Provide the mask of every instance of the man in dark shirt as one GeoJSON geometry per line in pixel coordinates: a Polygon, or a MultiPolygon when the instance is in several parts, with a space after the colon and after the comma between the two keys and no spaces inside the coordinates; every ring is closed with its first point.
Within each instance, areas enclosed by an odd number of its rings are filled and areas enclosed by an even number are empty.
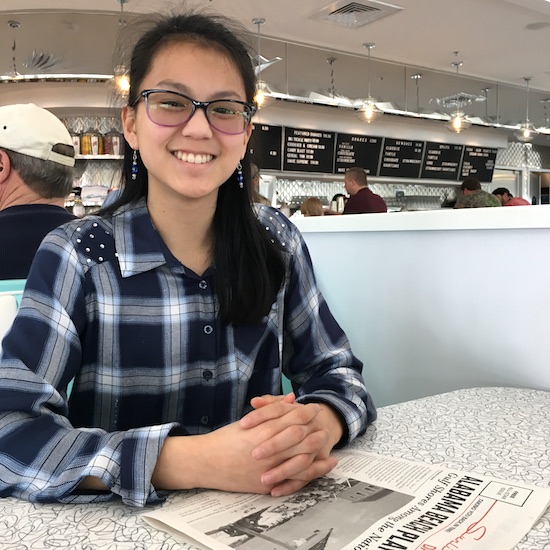
{"type": "Polygon", "coordinates": [[[349,193],[350,197],[344,209],[343,214],[374,213],[387,212],[387,205],[381,197],[370,190],[367,185],[367,178],[365,170],[360,167],[352,167],[346,171],[344,178],[345,189],[349,193]]]}
{"type": "Polygon", "coordinates": [[[64,200],[71,191],[74,178],[73,170],[75,153],[70,134],[61,121],[52,113],[33,104],[19,104],[0,107],[0,279],[25,279],[39,244],[49,231],[76,217],[64,209],[64,200]]]}

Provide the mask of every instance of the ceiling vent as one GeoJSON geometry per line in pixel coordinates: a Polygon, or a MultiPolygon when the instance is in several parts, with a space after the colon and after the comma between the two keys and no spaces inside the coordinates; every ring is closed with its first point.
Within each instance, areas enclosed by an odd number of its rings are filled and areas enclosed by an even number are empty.
{"type": "Polygon", "coordinates": [[[405,9],[402,7],[375,0],[368,0],[361,2],[351,2],[344,0],[339,1],[334,2],[312,14],[310,18],[315,20],[332,23],[349,28],[356,29],[374,21],[405,9]]]}

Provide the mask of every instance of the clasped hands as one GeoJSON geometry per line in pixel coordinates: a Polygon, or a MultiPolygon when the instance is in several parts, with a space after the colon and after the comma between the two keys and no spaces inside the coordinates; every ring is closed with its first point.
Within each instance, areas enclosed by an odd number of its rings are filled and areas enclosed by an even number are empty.
{"type": "Polygon", "coordinates": [[[292,393],[285,396],[263,396],[252,399],[251,404],[254,409],[239,421],[212,432],[213,437],[227,439],[221,450],[221,458],[231,469],[230,477],[221,483],[223,489],[242,492],[250,492],[283,496],[290,494],[305,486],[308,482],[329,472],[336,466],[337,460],[329,454],[342,435],[342,425],[338,415],[330,406],[322,403],[299,404],[295,402],[295,397],[292,393]]]}
{"type": "Polygon", "coordinates": [[[285,496],[297,491],[312,480],[328,473],[337,465],[337,459],[329,455],[335,444],[341,439],[344,427],[339,415],[329,405],[322,403],[296,404],[294,393],[283,396],[269,395],[253,398],[251,404],[254,410],[239,420],[206,434],[168,437],[161,450],[152,478],[153,485],[158,489],[185,489],[198,487],[238,492],[244,492],[285,496]]]}

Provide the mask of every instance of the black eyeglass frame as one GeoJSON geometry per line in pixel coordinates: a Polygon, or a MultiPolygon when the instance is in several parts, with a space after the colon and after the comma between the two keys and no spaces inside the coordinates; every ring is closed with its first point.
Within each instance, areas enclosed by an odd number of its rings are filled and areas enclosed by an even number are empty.
{"type": "Polygon", "coordinates": [[[185,125],[193,116],[198,108],[203,109],[207,120],[210,126],[218,132],[228,135],[238,135],[244,133],[250,124],[254,115],[257,110],[257,106],[253,103],[243,101],[234,99],[218,99],[204,102],[196,100],[180,92],[164,89],[146,89],[139,93],[138,98],[130,105],[133,109],[141,99],[145,99],[146,112],[149,119],[153,123],[163,127],[175,127],[185,125]],[[160,124],[151,117],[149,110],[148,98],[151,93],[169,93],[183,98],[191,102],[192,108],[191,112],[188,118],[183,122],[175,124],[160,124]],[[243,117],[246,122],[242,131],[236,132],[227,132],[216,127],[210,120],[208,111],[208,107],[213,104],[220,103],[229,101],[240,104],[245,108],[243,111],[243,117]]]}

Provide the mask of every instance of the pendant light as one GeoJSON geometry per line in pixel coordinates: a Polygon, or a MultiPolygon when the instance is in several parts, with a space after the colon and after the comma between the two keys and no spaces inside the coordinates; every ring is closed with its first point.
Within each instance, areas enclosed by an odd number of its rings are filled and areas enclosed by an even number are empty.
{"type": "Polygon", "coordinates": [[[331,82],[330,86],[328,90],[330,97],[332,101],[335,101],[337,93],[335,85],[334,72],[334,64],[337,60],[337,58],[335,57],[331,57],[327,58],[327,60],[328,65],[329,63],[330,69],[330,76],[331,82]]]}
{"type": "Polygon", "coordinates": [[[16,47],[15,30],[20,28],[20,22],[16,20],[9,20],[8,25],[12,30],[14,35],[12,47],[12,76],[15,78],[21,76],[17,69],[16,52],[16,47]]]}
{"type": "Polygon", "coordinates": [[[254,101],[259,109],[265,108],[271,104],[274,99],[271,95],[272,91],[271,90],[265,81],[259,78],[259,74],[261,70],[260,66],[262,61],[261,52],[261,42],[260,27],[266,22],[265,18],[255,18],[251,21],[257,26],[257,59],[255,72],[258,78],[256,86],[256,93],[254,97],[254,101]]]}
{"type": "Polygon", "coordinates": [[[526,114],[524,123],[520,127],[520,128],[513,133],[517,140],[524,143],[530,142],[535,136],[538,133],[529,119],[529,87],[532,77],[524,77],[523,80],[526,84],[526,114]]]}
{"type": "MultiPolygon", "coordinates": [[[[464,113],[461,109],[462,105],[460,99],[460,91],[459,70],[463,63],[460,61],[456,61],[451,64],[456,70],[456,84],[457,88],[456,97],[456,109],[451,118],[446,124],[446,128],[450,131],[457,133],[459,133],[470,127],[471,123],[467,119],[464,113]]],[[[455,51],[455,55],[459,54],[455,51]]]]}
{"type": "Polygon", "coordinates": [[[423,75],[420,73],[416,73],[410,76],[410,78],[414,81],[415,85],[416,95],[416,110],[415,112],[418,116],[420,113],[420,81],[423,75]]]}
{"type": "Polygon", "coordinates": [[[371,96],[370,82],[371,68],[371,50],[375,47],[375,43],[364,43],[363,47],[367,49],[368,53],[367,68],[367,88],[368,94],[367,98],[360,100],[361,106],[357,112],[357,116],[364,122],[370,123],[382,113],[376,106],[375,100],[371,96]]]}
{"type": "MultiPolygon", "coordinates": [[[[121,97],[125,97],[128,95],[130,88],[130,81],[128,75],[128,71],[124,63],[124,52],[121,51],[122,63],[114,67],[113,81],[117,92],[121,97]]],[[[130,0],[116,0],[120,5],[119,30],[119,35],[121,34],[126,24],[124,20],[124,4],[130,0]]]]}

